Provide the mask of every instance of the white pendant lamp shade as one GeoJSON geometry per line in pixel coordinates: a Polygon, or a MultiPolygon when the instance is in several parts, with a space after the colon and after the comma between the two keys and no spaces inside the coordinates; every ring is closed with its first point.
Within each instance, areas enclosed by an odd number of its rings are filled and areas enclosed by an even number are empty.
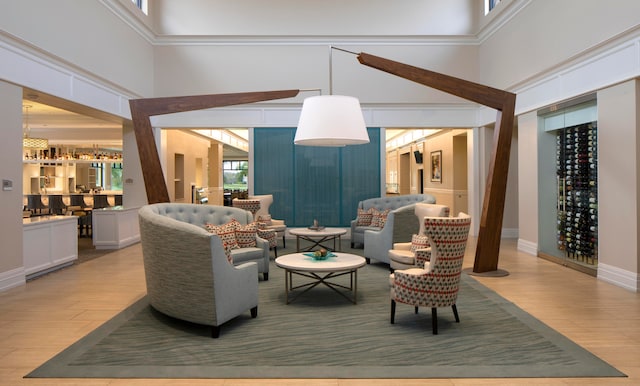
{"type": "Polygon", "coordinates": [[[294,141],[296,145],[315,146],[329,146],[334,147],[369,143],[367,131],[359,101],[355,97],[336,95],[323,95],[306,98],[304,101],[294,141]]]}

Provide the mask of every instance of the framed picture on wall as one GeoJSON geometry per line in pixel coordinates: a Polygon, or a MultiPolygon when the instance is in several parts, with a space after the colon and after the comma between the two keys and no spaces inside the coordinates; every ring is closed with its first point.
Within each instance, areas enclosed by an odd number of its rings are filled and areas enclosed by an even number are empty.
{"type": "Polygon", "coordinates": [[[437,150],[439,151],[434,151],[430,153],[430,168],[431,172],[430,177],[431,182],[442,182],[442,150],[437,150]]]}

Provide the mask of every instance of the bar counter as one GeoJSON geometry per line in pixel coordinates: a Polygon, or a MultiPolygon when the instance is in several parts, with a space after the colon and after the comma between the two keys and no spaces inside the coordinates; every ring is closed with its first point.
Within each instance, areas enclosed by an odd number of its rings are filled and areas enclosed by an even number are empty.
{"type": "Polygon", "coordinates": [[[76,216],[38,216],[34,217],[23,218],[23,257],[26,280],[72,264],[78,257],[78,250],[77,231],[78,221],[76,216]]]}

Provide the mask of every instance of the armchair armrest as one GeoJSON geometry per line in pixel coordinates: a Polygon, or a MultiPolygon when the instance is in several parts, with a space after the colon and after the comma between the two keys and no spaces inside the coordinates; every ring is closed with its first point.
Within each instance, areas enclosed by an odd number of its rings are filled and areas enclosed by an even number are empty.
{"type": "Polygon", "coordinates": [[[275,226],[282,226],[286,225],[284,220],[274,219],[272,219],[271,222],[272,225],[275,226]]]}
{"type": "Polygon", "coordinates": [[[395,217],[395,211],[391,211],[388,215],[384,226],[380,231],[369,230],[365,230],[364,235],[364,256],[368,259],[374,259],[381,262],[390,263],[388,252],[392,247],[393,243],[393,232],[395,217]]]}
{"type": "Polygon", "coordinates": [[[411,248],[411,242],[404,242],[402,243],[393,243],[393,249],[396,250],[410,250],[411,248]]]}

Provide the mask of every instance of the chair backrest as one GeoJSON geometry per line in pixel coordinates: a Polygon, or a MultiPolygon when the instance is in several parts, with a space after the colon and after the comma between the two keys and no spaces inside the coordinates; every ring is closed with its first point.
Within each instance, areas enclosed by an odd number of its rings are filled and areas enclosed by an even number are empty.
{"type": "Polygon", "coordinates": [[[241,208],[222,206],[182,203],[158,203],[150,205],[148,210],[152,210],[161,215],[202,227],[207,223],[215,225],[221,225],[235,219],[243,226],[253,221],[253,217],[251,213],[241,208]]]}
{"type": "Polygon", "coordinates": [[[420,229],[418,234],[423,235],[425,231],[424,218],[427,217],[449,217],[450,211],[449,207],[445,205],[425,203],[415,203],[415,214],[418,218],[420,225],[420,229]]]}
{"type": "Polygon", "coordinates": [[[260,208],[256,211],[255,216],[257,219],[257,216],[265,216],[270,214],[269,210],[270,206],[273,202],[273,195],[269,194],[265,195],[257,195],[249,196],[249,200],[258,200],[260,203],[260,208]]]}
{"type": "Polygon", "coordinates": [[[259,210],[260,210],[261,204],[259,200],[251,199],[246,199],[234,198],[232,201],[232,206],[234,207],[243,209],[251,212],[254,218],[259,210]]]}
{"type": "Polygon", "coordinates": [[[108,199],[107,195],[98,194],[94,194],[96,195],[93,195],[94,202],[93,203],[93,208],[96,209],[107,208],[111,206],[108,201],[108,199]]]}
{"type": "Polygon", "coordinates": [[[420,202],[435,203],[435,197],[429,194],[412,194],[408,195],[388,196],[383,197],[373,198],[360,201],[357,208],[367,210],[373,207],[379,210],[384,210],[389,209],[393,210],[402,207],[420,202]]]}
{"type": "Polygon", "coordinates": [[[428,287],[434,289],[430,295],[433,307],[444,307],[455,304],[459,287],[460,278],[471,221],[470,216],[464,213],[459,213],[457,217],[425,217],[425,233],[430,239],[432,254],[430,263],[424,278],[430,282],[428,287]]]}

